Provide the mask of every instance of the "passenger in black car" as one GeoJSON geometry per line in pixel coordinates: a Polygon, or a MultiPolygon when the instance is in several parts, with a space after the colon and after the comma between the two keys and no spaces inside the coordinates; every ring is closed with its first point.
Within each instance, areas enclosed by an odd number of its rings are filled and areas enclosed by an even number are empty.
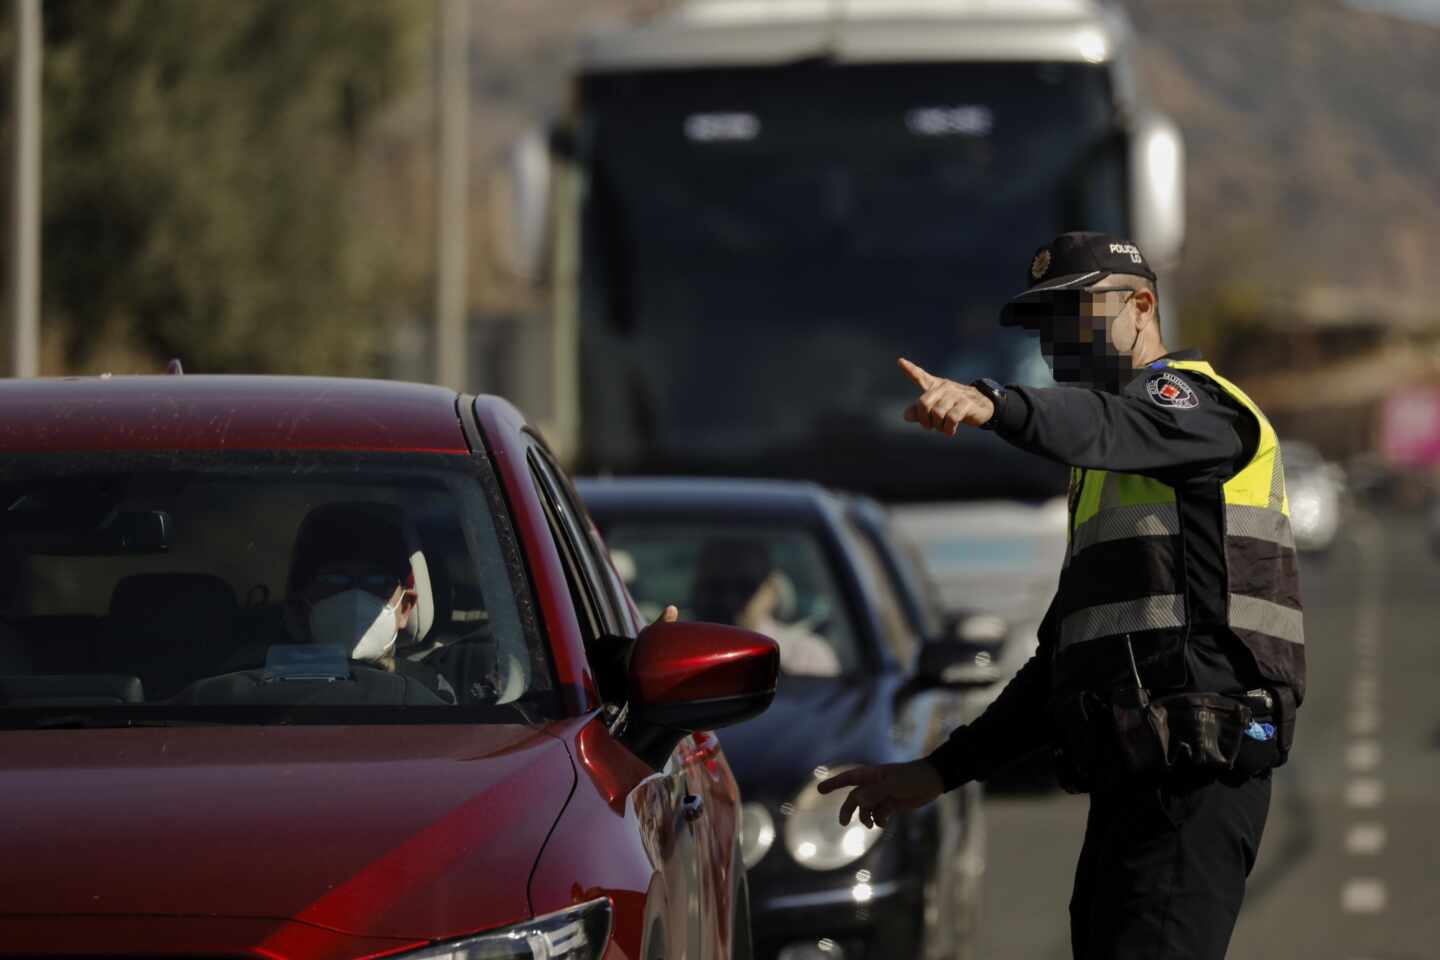
{"type": "Polygon", "coordinates": [[[694,615],[699,620],[739,626],[771,637],[778,643],[782,672],[794,675],[834,677],[841,673],[841,663],[832,646],[801,623],[789,622],[791,618],[781,616],[781,608],[794,605],[794,587],[785,573],[774,565],[769,546],[763,538],[725,537],[706,541],[699,556],[691,592],[694,615]]]}

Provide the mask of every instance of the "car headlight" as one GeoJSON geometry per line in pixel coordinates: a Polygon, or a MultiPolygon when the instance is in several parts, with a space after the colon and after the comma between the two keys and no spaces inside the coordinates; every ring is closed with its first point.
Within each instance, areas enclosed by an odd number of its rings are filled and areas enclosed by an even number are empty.
{"type": "Polygon", "coordinates": [[[744,865],[748,870],[760,862],[772,846],[775,838],[774,822],[768,810],[761,804],[753,802],[744,802],[741,808],[741,854],[744,865]]]}
{"type": "Polygon", "coordinates": [[[816,870],[831,870],[850,864],[868,852],[881,837],[883,830],[866,828],[854,817],[848,826],[840,825],[838,819],[839,810],[850,790],[840,790],[823,796],[817,791],[818,782],[856,765],[830,767],[817,767],[812,781],[799,791],[793,800],[782,809],[787,815],[784,827],[786,849],[799,865],[816,870]]]}
{"type": "Polygon", "coordinates": [[[612,921],[612,907],[608,898],[601,898],[505,928],[479,935],[436,945],[401,955],[397,960],[597,960],[603,953],[609,940],[612,921]]]}

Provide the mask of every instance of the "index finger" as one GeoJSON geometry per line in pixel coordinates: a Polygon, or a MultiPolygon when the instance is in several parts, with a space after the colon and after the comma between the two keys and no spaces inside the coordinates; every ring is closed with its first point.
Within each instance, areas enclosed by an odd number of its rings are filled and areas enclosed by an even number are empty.
{"type": "Polygon", "coordinates": [[[923,390],[929,390],[936,383],[936,378],[919,366],[902,357],[897,360],[903,372],[919,387],[923,390]]]}
{"type": "Polygon", "coordinates": [[[864,785],[876,782],[880,777],[879,771],[871,767],[859,767],[841,773],[824,780],[817,784],[818,793],[824,794],[847,787],[864,785]]]}

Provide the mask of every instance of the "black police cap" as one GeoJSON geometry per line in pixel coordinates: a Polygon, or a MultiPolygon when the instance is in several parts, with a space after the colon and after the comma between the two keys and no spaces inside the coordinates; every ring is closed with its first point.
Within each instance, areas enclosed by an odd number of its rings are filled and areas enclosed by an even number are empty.
{"type": "Polygon", "coordinates": [[[1037,249],[1029,264],[1026,290],[1012,298],[1002,311],[1001,325],[1018,325],[1021,319],[1014,308],[1020,304],[1040,302],[1055,291],[1076,290],[1088,287],[1114,274],[1137,275],[1156,282],[1156,275],[1136,245],[1111,235],[1095,232],[1069,232],[1058,236],[1048,244],[1037,249]]]}

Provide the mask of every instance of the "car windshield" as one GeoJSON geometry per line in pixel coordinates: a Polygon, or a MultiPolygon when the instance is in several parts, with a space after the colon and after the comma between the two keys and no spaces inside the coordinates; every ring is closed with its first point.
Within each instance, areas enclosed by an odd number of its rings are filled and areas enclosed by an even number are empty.
{"type": "Polygon", "coordinates": [[[772,637],[780,646],[782,672],[794,675],[833,676],[854,672],[860,664],[854,621],[822,545],[811,531],[799,528],[677,522],[624,522],[606,525],[606,539],[617,567],[644,615],[652,619],[668,604],[677,604],[682,618],[740,626],[772,637]]]}
{"type": "MultiPolygon", "coordinates": [[[[795,472],[855,489],[876,490],[866,457],[846,454],[844,470],[821,470],[835,447],[830,433],[892,433],[913,390],[894,368],[894,356],[910,356],[935,373],[967,383],[980,376],[1041,385],[1053,384],[1035,340],[997,325],[999,307],[1018,290],[1036,246],[1065,228],[1123,230],[1124,169],[1105,69],[1083,64],[796,64],[773,68],[588,76],[582,89],[588,184],[582,237],[581,318],[596,394],[585,404],[587,469],[726,472],[762,459],[774,470],[776,451],[804,450],[795,472]]],[[[979,482],[974,462],[959,470],[934,447],[932,469],[913,471],[914,497],[948,495],[979,482]]]]}
{"type": "Polygon", "coordinates": [[[508,525],[497,514],[484,464],[458,455],[334,453],[252,454],[206,453],[11,456],[0,468],[0,723],[99,726],[143,722],[534,722],[556,713],[552,666],[532,624],[522,576],[507,560],[508,525]]]}

